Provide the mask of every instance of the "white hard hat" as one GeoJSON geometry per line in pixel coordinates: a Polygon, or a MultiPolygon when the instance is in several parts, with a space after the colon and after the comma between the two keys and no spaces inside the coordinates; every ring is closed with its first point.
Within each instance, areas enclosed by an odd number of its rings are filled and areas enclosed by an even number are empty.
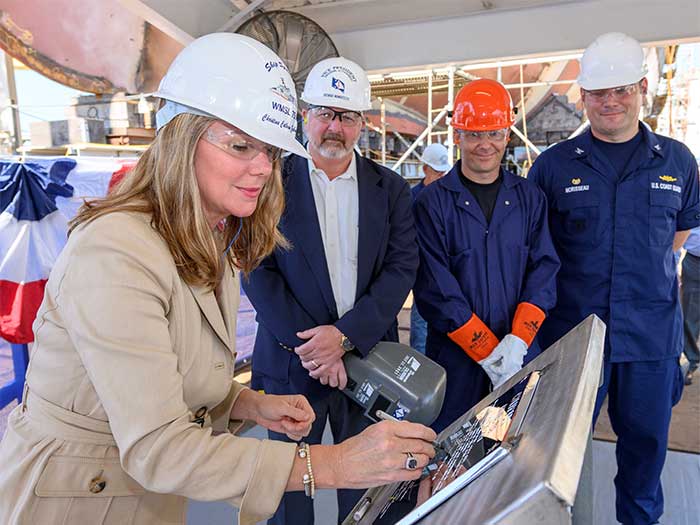
{"type": "Polygon", "coordinates": [[[311,105],[336,107],[359,112],[371,109],[371,101],[370,84],[365,72],[358,64],[341,57],[324,59],[315,65],[308,74],[301,99],[311,105]]]}
{"type": "Polygon", "coordinates": [[[644,53],[640,44],[633,38],[625,34],[617,32],[603,34],[595,39],[586,49],[580,60],[581,68],[578,83],[584,89],[588,90],[605,89],[632,84],[641,80],[647,74],[647,67],[644,61],[644,53]]]}
{"type": "Polygon", "coordinates": [[[198,38],[185,47],[176,57],[171,64],[154,96],[176,104],[167,103],[165,122],[182,112],[209,115],[233,125],[249,135],[268,144],[308,158],[308,154],[295,137],[297,122],[297,103],[294,83],[284,62],[271,50],[261,43],[249,37],[231,33],[213,33],[198,38]]]}
{"type": "Polygon", "coordinates": [[[448,160],[448,151],[446,147],[438,143],[432,143],[425,148],[421,157],[421,161],[437,171],[443,173],[449,170],[451,167],[448,160]]]}

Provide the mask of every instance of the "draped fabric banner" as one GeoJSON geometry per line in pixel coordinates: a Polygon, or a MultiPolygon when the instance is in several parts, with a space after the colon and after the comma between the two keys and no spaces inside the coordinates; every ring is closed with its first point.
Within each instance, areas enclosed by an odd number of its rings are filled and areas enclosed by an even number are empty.
{"type": "Polygon", "coordinates": [[[77,159],[65,158],[31,159],[25,162],[0,161],[0,337],[12,343],[23,344],[33,341],[32,324],[43,297],[44,287],[54,263],[66,241],[68,221],[73,218],[85,198],[105,196],[110,187],[133,166],[134,160],[120,161],[112,159],[77,159]]]}

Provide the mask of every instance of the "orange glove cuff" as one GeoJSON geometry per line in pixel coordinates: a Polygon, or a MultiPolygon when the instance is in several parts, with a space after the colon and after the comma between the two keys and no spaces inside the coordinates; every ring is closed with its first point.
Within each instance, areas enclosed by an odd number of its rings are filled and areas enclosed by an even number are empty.
{"type": "Polygon", "coordinates": [[[529,347],[532,343],[542,323],[546,316],[544,312],[538,307],[533,304],[527,302],[523,302],[518,305],[515,313],[512,325],[511,333],[522,339],[529,347]]]}
{"type": "Polygon", "coordinates": [[[470,357],[476,361],[480,361],[489,356],[498,343],[498,340],[491,330],[486,326],[480,318],[473,314],[469,321],[456,330],[447,334],[449,338],[461,347],[470,357]]]}

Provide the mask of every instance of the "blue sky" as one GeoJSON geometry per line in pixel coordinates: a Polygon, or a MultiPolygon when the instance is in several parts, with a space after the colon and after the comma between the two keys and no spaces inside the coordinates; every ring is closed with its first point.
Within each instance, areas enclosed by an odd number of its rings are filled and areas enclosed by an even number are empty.
{"type": "Polygon", "coordinates": [[[21,112],[20,117],[23,139],[29,139],[29,123],[41,120],[49,121],[65,119],[66,107],[71,105],[71,100],[83,93],[53,81],[30,69],[22,69],[16,68],[15,73],[19,106],[21,112]]]}

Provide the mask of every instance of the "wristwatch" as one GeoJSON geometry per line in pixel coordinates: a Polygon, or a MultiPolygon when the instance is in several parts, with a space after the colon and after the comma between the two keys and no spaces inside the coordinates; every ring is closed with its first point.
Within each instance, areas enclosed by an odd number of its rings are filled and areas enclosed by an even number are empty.
{"type": "Polygon", "coordinates": [[[355,345],[341,332],[341,336],[340,345],[342,349],[346,352],[349,352],[355,349],[355,345]]]}

